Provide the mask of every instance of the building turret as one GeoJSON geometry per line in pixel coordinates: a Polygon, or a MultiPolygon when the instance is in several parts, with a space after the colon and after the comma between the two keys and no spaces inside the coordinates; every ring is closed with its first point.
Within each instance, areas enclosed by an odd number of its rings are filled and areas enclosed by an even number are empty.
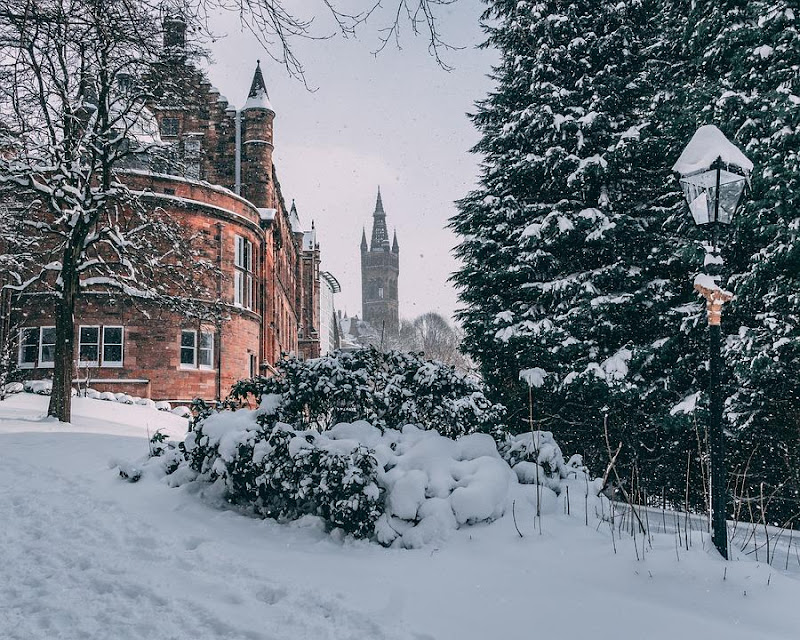
{"type": "Polygon", "coordinates": [[[365,229],[362,228],[361,252],[363,253],[368,251],[368,245],[366,237],[365,229]]]}
{"type": "Polygon", "coordinates": [[[271,194],[272,159],[273,149],[273,123],[275,114],[270,101],[258,60],[245,106],[240,113],[241,141],[241,195],[260,208],[275,208],[271,194]]]}
{"type": "Polygon", "coordinates": [[[382,339],[399,335],[398,277],[399,273],[399,246],[395,232],[393,242],[390,242],[386,223],[386,216],[379,188],[373,217],[373,225],[370,245],[367,249],[366,234],[362,233],[361,252],[362,298],[363,319],[371,325],[382,339]]]}

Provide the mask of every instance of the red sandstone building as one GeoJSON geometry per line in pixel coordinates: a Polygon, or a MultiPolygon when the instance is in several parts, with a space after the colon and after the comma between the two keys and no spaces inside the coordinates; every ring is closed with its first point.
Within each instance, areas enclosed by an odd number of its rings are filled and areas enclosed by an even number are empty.
{"type": "MultiPolygon", "coordinates": [[[[217,262],[216,303],[226,319],[189,318],[113,296],[88,291],[82,294],[76,316],[76,379],[100,391],[120,392],[160,400],[187,401],[198,396],[207,400],[224,398],[235,380],[269,372],[283,353],[296,353],[311,357],[319,356],[319,249],[314,232],[304,234],[294,204],[287,208],[272,160],[274,113],[260,69],[257,65],[245,106],[238,111],[184,58],[171,58],[164,65],[182,65],[180,76],[189,78],[179,107],[166,92],[150,105],[160,141],[174,149],[179,162],[156,173],[151,166],[131,167],[119,176],[150,206],[165,209],[202,243],[203,253],[217,262]]],[[[52,374],[54,333],[52,309],[41,295],[30,293],[16,295],[8,302],[17,336],[17,367],[22,379],[45,379],[52,374]]],[[[176,19],[166,36],[182,45],[185,26],[176,19]]]]}

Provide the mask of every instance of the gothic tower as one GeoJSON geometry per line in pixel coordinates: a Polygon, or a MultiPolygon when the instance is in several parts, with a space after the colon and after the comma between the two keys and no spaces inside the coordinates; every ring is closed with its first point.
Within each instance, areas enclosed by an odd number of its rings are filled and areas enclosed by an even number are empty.
{"type": "Polygon", "coordinates": [[[361,252],[362,304],[363,319],[376,329],[379,336],[390,337],[399,335],[398,277],[399,273],[399,248],[396,231],[390,244],[380,189],[378,189],[377,201],[373,217],[373,225],[370,244],[368,245],[365,231],[362,231],[361,252]]]}
{"type": "Polygon", "coordinates": [[[241,195],[258,207],[275,207],[270,197],[270,185],[272,170],[273,136],[273,124],[275,113],[270,102],[259,62],[256,67],[247,100],[241,112],[241,160],[241,195]]]}

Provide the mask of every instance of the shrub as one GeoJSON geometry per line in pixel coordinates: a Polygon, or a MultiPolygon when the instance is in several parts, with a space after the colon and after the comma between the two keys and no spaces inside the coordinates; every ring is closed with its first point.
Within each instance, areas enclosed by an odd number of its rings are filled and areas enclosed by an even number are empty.
{"type": "Polygon", "coordinates": [[[311,360],[302,360],[292,357],[282,359],[278,364],[279,376],[259,377],[241,381],[233,387],[231,399],[245,401],[251,396],[258,400],[270,394],[282,396],[276,411],[279,419],[296,428],[313,428],[323,431],[338,423],[364,420],[381,429],[392,428],[411,423],[453,438],[472,432],[496,433],[502,431],[506,412],[502,405],[493,404],[485,397],[479,380],[459,373],[451,366],[425,359],[419,354],[392,351],[384,352],[370,348],[351,352],[341,352],[311,360]]]}
{"type": "Polygon", "coordinates": [[[330,528],[340,528],[356,537],[368,537],[373,534],[375,522],[382,512],[382,496],[377,484],[378,464],[373,451],[361,445],[344,449],[339,444],[314,431],[295,431],[288,425],[276,421],[261,409],[254,420],[252,411],[212,413],[195,422],[193,431],[187,435],[185,446],[188,464],[203,480],[224,482],[226,498],[230,503],[249,507],[259,516],[292,521],[308,514],[322,518],[330,528]]]}

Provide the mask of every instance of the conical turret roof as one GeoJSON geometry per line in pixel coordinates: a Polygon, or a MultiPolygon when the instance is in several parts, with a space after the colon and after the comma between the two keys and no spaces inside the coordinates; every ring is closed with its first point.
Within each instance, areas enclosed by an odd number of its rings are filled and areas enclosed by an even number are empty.
{"type": "Polygon", "coordinates": [[[257,60],[257,65],[253,77],[248,97],[243,109],[265,109],[274,111],[270,101],[266,86],[260,66],[260,60],[257,60]]]}

